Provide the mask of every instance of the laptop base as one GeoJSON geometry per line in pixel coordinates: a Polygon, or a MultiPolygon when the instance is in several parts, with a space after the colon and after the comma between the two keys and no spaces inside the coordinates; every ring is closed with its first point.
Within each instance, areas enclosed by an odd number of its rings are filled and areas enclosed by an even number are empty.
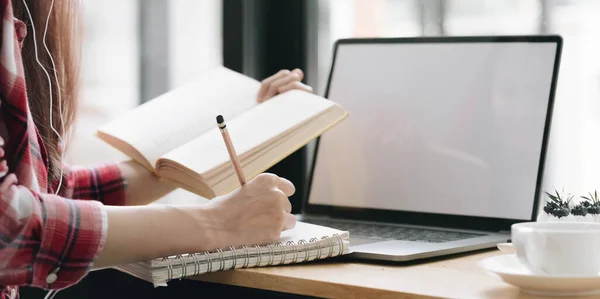
{"type": "MultiPolygon", "coordinates": [[[[459,233],[476,234],[476,236],[458,240],[433,242],[398,240],[393,240],[374,237],[354,236],[351,228],[350,231],[350,248],[352,252],[349,257],[366,260],[375,260],[393,262],[401,262],[418,260],[441,256],[463,253],[493,248],[499,243],[503,243],[510,240],[510,233],[495,233],[476,231],[455,230],[433,227],[406,225],[386,223],[375,223],[375,225],[380,225],[392,227],[415,229],[434,230],[454,234],[459,233]]],[[[343,229],[342,225],[352,224],[361,225],[373,225],[373,223],[340,219],[315,217],[304,215],[298,215],[298,221],[319,224],[323,224],[324,221],[328,221],[329,225],[334,228],[343,229]],[[335,224],[337,222],[341,224],[337,228],[335,224]]]]}

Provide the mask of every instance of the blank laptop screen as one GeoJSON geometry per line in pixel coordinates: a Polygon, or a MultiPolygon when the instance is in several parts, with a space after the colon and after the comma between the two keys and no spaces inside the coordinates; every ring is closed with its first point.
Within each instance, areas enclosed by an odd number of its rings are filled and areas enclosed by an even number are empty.
{"type": "Polygon", "coordinates": [[[321,137],[309,197],[309,204],[433,213],[526,220],[531,218],[537,182],[557,48],[556,42],[501,42],[467,43],[423,43],[339,44],[329,85],[328,99],[341,104],[350,114],[346,120],[321,137]]]}

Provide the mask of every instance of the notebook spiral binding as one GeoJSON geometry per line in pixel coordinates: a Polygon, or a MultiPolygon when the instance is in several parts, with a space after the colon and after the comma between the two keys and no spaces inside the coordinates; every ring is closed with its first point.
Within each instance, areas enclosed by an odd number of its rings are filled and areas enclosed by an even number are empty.
{"type": "MultiPolygon", "coordinates": [[[[181,279],[188,276],[187,265],[185,262],[186,258],[191,259],[194,265],[194,269],[193,273],[189,273],[189,276],[200,275],[202,263],[206,265],[207,269],[206,273],[213,273],[213,262],[211,257],[211,253],[219,253],[219,268],[214,271],[222,271],[230,269],[236,269],[237,263],[240,258],[238,254],[243,252],[243,263],[240,268],[246,268],[250,267],[250,254],[247,246],[243,245],[237,249],[229,245],[226,251],[231,252],[230,258],[233,264],[227,269],[225,261],[225,252],[221,249],[217,249],[213,252],[205,251],[201,253],[180,254],[173,257],[166,257],[162,259],[167,265],[167,276],[168,280],[181,279]],[[175,279],[174,275],[174,267],[181,267],[181,275],[175,279]],[[201,257],[206,256],[206,258],[201,257]]],[[[307,252],[311,243],[319,243],[318,254],[316,259],[322,259],[325,250],[324,245],[320,240],[327,240],[329,242],[328,251],[325,258],[329,258],[333,256],[334,252],[334,247],[337,245],[340,250],[343,248],[343,240],[338,233],[332,236],[334,237],[324,236],[319,240],[318,238],[312,238],[307,242],[301,239],[297,244],[293,241],[287,241],[284,247],[282,242],[265,245],[269,251],[269,260],[266,266],[271,266],[275,264],[275,247],[279,247],[283,248],[282,258],[279,264],[283,263],[287,260],[288,254],[293,254],[291,263],[305,262],[309,260],[308,254],[300,261],[298,260],[300,252],[307,252]],[[290,252],[287,248],[291,248],[290,252]]],[[[252,266],[256,267],[260,265],[262,261],[262,248],[258,245],[252,245],[257,251],[257,262],[252,266]]]]}

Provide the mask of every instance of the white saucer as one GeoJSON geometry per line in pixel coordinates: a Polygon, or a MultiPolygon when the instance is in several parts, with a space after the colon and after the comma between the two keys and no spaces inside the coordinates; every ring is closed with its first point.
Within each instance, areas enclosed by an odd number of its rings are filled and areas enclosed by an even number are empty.
{"type": "Polygon", "coordinates": [[[479,264],[481,268],[499,277],[507,283],[520,288],[523,292],[536,295],[549,296],[580,296],[596,294],[600,294],[600,275],[589,277],[564,277],[537,275],[533,274],[520,263],[515,254],[507,254],[483,259],[479,264]]]}

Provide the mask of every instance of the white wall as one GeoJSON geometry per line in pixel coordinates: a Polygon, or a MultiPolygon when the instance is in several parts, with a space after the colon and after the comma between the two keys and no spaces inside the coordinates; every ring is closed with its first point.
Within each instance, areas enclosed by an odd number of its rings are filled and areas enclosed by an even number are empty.
{"type": "Polygon", "coordinates": [[[170,85],[174,87],[178,86],[198,76],[200,73],[222,64],[221,11],[221,0],[170,0],[170,16],[171,20],[170,35],[170,85]]]}

